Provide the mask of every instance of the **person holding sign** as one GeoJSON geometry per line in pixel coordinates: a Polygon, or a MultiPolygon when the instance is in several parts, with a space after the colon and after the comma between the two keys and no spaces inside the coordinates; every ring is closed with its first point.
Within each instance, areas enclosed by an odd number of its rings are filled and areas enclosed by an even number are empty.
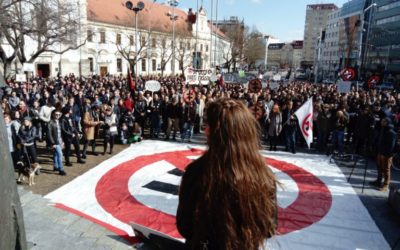
{"type": "Polygon", "coordinates": [[[258,124],[254,117],[242,102],[229,99],[221,99],[208,105],[206,114],[208,125],[208,149],[203,156],[193,162],[187,167],[182,179],[179,195],[179,202],[176,219],[179,232],[186,240],[186,249],[203,249],[224,250],[243,249],[256,250],[263,246],[265,240],[276,234],[277,222],[276,178],[272,172],[266,165],[265,160],[259,153],[260,146],[258,124]]]}

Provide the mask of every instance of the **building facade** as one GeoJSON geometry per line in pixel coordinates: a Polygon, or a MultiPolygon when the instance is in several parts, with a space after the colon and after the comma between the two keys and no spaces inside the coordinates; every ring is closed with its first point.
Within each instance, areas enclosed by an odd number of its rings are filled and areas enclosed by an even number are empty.
{"type": "Polygon", "coordinates": [[[311,5],[307,5],[306,10],[306,17],[304,31],[303,57],[302,66],[305,67],[312,67],[314,64],[316,54],[318,39],[320,36],[322,31],[326,26],[328,20],[328,16],[334,11],[337,10],[337,6],[334,4],[313,4],[311,5]]]}
{"type": "Polygon", "coordinates": [[[288,68],[296,69],[300,67],[303,56],[303,41],[298,40],[290,43],[273,43],[269,44],[268,49],[268,69],[290,69],[288,68]]]}
{"type": "MultiPolygon", "coordinates": [[[[50,53],[44,53],[34,61],[35,75],[40,75],[45,77],[72,73],[85,76],[96,74],[102,75],[111,74],[126,74],[130,65],[137,64],[131,71],[136,71],[139,75],[178,74],[188,67],[195,67],[206,69],[211,67],[211,52],[217,65],[224,64],[224,55],[229,53],[230,44],[225,34],[208,22],[206,10],[203,8],[199,8],[198,19],[195,23],[190,22],[189,18],[197,15],[191,11],[187,12],[146,0],[144,9],[138,13],[136,18],[134,12],[129,10],[118,1],[94,0],[79,0],[80,35],[77,39],[79,44],[85,42],[79,49],[68,51],[61,55],[50,53]],[[173,47],[175,47],[175,58],[173,58],[173,47]],[[215,47],[211,51],[211,41],[215,47]]],[[[66,45],[60,44],[53,49],[63,50],[66,45]]],[[[35,48],[35,40],[27,45],[35,48]]],[[[139,0],[132,0],[135,6],[139,0]]],[[[17,71],[21,71],[22,65],[19,65],[17,71]]]]}
{"type": "Polygon", "coordinates": [[[390,82],[399,85],[400,81],[400,0],[376,0],[377,8],[374,9],[373,20],[369,36],[369,43],[371,44],[366,52],[364,63],[367,77],[373,74],[377,74],[381,76],[383,82],[390,82]]]}
{"type": "Polygon", "coordinates": [[[325,38],[323,42],[322,40],[321,47],[321,51],[320,66],[319,64],[320,71],[319,73],[323,79],[335,79],[339,70],[340,53],[339,46],[339,28],[341,9],[337,9],[328,15],[328,20],[327,24],[325,28],[325,38]]]}

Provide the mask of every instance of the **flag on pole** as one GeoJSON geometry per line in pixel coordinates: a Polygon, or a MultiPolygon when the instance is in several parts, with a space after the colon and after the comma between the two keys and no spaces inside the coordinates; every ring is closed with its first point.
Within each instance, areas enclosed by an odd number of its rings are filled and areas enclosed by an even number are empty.
{"type": "Polygon", "coordinates": [[[222,87],[224,87],[224,74],[222,71],[220,77],[219,81],[219,85],[222,87]]]}
{"type": "Polygon", "coordinates": [[[307,102],[300,107],[295,113],[296,117],[298,118],[300,129],[310,149],[310,145],[313,141],[313,105],[312,98],[310,98],[307,102]]]}
{"type": "Polygon", "coordinates": [[[128,68],[128,86],[130,87],[128,87],[130,91],[134,91],[135,89],[135,83],[131,75],[129,67],[128,68]]]}

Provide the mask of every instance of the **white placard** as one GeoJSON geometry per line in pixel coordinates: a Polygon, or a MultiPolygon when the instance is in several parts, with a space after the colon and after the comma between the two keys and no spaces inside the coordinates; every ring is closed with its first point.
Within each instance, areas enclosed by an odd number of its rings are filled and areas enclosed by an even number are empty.
{"type": "Polygon", "coordinates": [[[154,80],[150,80],[145,83],[145,89],[152,92],[156,92],[160,90],[161,86],[160,82],[154,80]]]}
{"type": "Polygon", "coordinates": [[[210,69],[204,70],[195,69],[191,68],[187,68],[186,73],[185,71],[186,80],[186,84],[193,85],[197,85],[201,83],[203,85],[208,85],[212,74],[214,72],[210,69]]]}
{"type": "Polygon", "coordinates": [[[26,82],[27,80],[26,79],[26,75],[24,74],[17,74],[16,77],[16,81],[19,82],[26,82]]]}
{"type": "Polygon", "coordinates": [[[337,84],[337,89],[338,93],[349,93],[351,90],[351,82],[349,81],[339,81],[337,84]]]}
{"type": "Polygon", "coordinates": [[[273,76],[273,78],[274,81],[280,81],[282,77],[280,76],[282,75],[277,75],[279,74],[273,76]]]}
{"type": "Polygon", "coordinates": [[[23,66],[22,70],[25,72],[33,72],[35,71],[35,67],[33,63],[24,63],[23,66]]]}

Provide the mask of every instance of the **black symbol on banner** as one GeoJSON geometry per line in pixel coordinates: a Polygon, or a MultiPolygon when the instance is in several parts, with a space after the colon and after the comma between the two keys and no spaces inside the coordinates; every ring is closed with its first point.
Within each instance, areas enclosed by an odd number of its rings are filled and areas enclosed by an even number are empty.
{"type": "MultiPolygon", "coordinates": [[[[164,182],[156,181],[151,181],[151,182],[143,186],[143,188],[146,188],[151,190],[160,192],[168,194],[177,195],[179,194],[179,186],[172,184],[164,182]]],[[[179,169],[175,168],[171,170],[166,173],[173,175],[180,177],[183,175],[183,171],[179,169]]]]}

